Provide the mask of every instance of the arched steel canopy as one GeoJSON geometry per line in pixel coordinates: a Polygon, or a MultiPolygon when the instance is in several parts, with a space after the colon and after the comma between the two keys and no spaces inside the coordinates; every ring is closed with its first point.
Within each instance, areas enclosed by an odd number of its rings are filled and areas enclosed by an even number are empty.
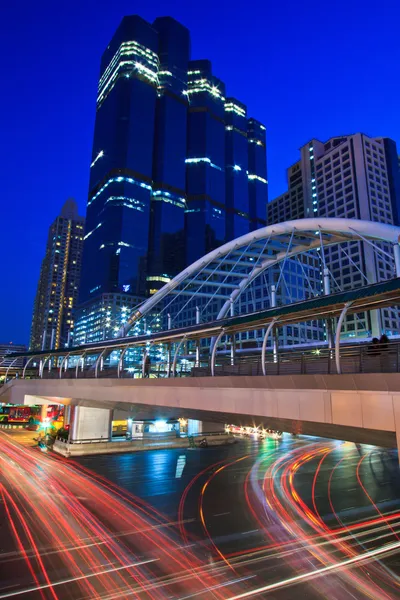
{"type": "Polygon", "coordinates": [[[146,315],[168,295],[204,296],[223,301],[222,307],[214,318],[223,318],[251,282],[267,269],[284,261],[326,246],[354,241],[373,242],[385,242],[396,246],[392,257],[396,266],[396,273],[400,275],[400,253],[399,248],[400,228],[392,225],[375,222],[340,218],[310,218],[284,222],[268,226],[246,234],[223,245],[197,260],[168,282],[161,289],[135,309],[118,333],[118,337],[124,337],[137,320],[146,315]],[[216,289],[212,294],[203,292],[205,287],[216,289]]]}

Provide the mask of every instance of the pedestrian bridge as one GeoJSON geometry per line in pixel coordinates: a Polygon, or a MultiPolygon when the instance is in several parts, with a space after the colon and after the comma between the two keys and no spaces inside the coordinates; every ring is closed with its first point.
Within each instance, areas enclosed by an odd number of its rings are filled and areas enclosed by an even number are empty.
{"type": "MultiPolygon", "coordinates": [[[[395,447],[400,441],[400,376],[394,373],[358,374],[338,375],[289,375],[202,377],[115,379],[86,378],[56,379],[11,380],[0,391],[0,400],[15,403],[57,403],[100,410],[94,411],[99,423],[103,428],[102,413],[117,409],[126,411],[134,420],[184,417],[210,423],[231,423],[250,426],[258,425],[290,432],[330,437],[349,441],[395,447]]],[[[102,433],[91,426],[90,436],[99,438],[102,433]]]]}
{"type": "Polygon", "coordinates": [[[400,228],[371,222],[342,219],[306,219],[271,226],[248,234],[211,252],[171,280],[127,317],[114,338],[91,344],[8,356],[4,387],[0,389],[0,401],[22,402],[53,401],[88,409],[108,411],[117,408],[126,410],[138,418],[163,416],[188,417],[209,422],[247,424],[390,446],[395,445],[399,434],[399,383],[400,346],[396,341],[380,346],[342,343],[341,330],[346,315],[394,307],[400,305],[400,228]],[[367,268],[377,252],[387,268],[387,280],[373,284],[367,274],[359,288],[331,294],[330,283],[331,275],[325,261],[324,247],[335,245],[355,244],[365,245],[367,268]],[[301,268],[308,279],[301,256],[311,254],[312,262],[320,258],[323,289],[320,295],[311,294],[301,301],[277,306],[277,289],[285,279],[285,270],[291,265],[301,268]],[[278,328],[313,320],[326,323],[327,341],[324,345],[292,350],[278,348],[278,328]],[[265,280],[270,302],[266,308],[245,314],[240,311],[240,297],[259,276],[274,268],[270,280],[265,280]],[[138,328],[138,324],[155,315],[167,316],[165,329],[138,328]],[[191,303],[195,303],[195,319],[190,326],[178,327],[179,315],[191,303]],[[262,332],[262,343],[250,349],[243,344],[243,332],[262,332]],[[177,309],[173,328],[172,309],[175,305],[177,309]],[[157,353],[151,352],[155,347],[164,349],[157,353]],[[22,358],[25,364],[16,369],[22,358]]]}

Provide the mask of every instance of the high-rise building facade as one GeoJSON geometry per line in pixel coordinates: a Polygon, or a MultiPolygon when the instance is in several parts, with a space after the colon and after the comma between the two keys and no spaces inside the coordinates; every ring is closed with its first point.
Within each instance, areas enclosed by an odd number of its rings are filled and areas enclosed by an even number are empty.
{"type": "Polygon", "coordinates": [[[80,298],[80,307],[77,312],[77,344],[113,336],[113,331],[122,321],[120,314],[111,309],[111,319],[107,321],[101,298],[105,293],[107,306],[116,306],[109,294],[123,295],[129,306],[158,290],[187,265],[224,242],[265,224],[265,207],[267,200],[266,141],[265,127],[254,119],[248,119],[246,106],[233,98],[226,99],[224,83],[212,74],[211,63],[207,60],[192,61],[190,55],[190,35],[185,27],[170,17],[157,18],[152,25],[135,15],[123,19],[102,57],[98,93],[87,211],[80,298]],[[97,325],[94,329],[88,322],[88,314],[97,325]]]}
{"type": "Polygon", "coordinates": [[[76,202],[72,199],[68,199],[65,203],[60,214],[50,226],[47,243],[45,256],[42,262],[39,281],[34,306],[30,342],[30,350],[42,350],[62,348],[72,343],[74,325],[73,312],[78,300],[78,292],[81,268],[85,217],[79,216],[76,202]]]}
{"type": "MultiPolygon", "coordinates": [[[[288,169],[288,191],[268,204],[268,224],[306,217],[336,217],[368,220],[399,225],[400,187],[400,173],[395,141],[385,138],[373,138],[360,133],[332,138],[324,143],[314,139],[300,149],[301,159],[288,169]]],[[[383,252],[378,258],[371,245],[360,240],[325,248],[325,260],[331,275],[332,291],[348,290],[361,285],[389,279],[394,276],[394,264],[383,252]]],[[[342,335],[349,337],[378,336],[382,333],[395,334],[400,333],[399,311],[395,307],[369,313],[359,313],[347,316],[342,335]]],[[[381,248],[390,255],[391,251],[387,244],[380,243],[381,248]]]]}
{"type": "Polygon", "coordinates": [[[1,377],[7,369],[9,367],[19,368],[23,367],[25,359],[23,357],[15,359],[8,357],[9,354],[26,352],[27,349],[25,345],[19,344],[14,344],[11,342],[7,343],[0,343],[0,381],[1,377]]]}

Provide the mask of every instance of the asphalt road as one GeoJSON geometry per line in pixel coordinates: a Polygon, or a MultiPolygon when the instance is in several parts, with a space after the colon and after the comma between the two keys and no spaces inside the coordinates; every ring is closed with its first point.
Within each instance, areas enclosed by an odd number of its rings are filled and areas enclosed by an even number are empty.
{"type": "Polygon", "coordinates": [[[0,598],[56,599],[183,598],[227,599],[251,598],[296,599],[400,599],[400,474],[396,453],[373,447],[307,437],[284,436],[283,440],[243,441],[233,446],[203,449],[168,450],[64,460],[30,447],[29,436],[0,434],[0,598]]]}

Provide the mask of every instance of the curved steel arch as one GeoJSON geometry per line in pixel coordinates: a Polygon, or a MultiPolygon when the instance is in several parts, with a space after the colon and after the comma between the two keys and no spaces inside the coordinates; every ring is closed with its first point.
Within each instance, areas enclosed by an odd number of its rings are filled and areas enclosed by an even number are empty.
{"type": "MultiPolygon", "coordinates": [[[[320,218],[317,217],[290,221],[272,225],[251,232],[233,240],[219,247],[193,263],[173,278],[152,296],[136,309],[118,333],[118,337],[124,337],[134,324],[138,320],[151,310],[164,298],[191,276],[198,272],[214,261],[222,258],[231,252],[249,245],[255,242],[265,240],[269,243],[283,235],[288,235],[299,234],[301,241],[290,248],[289,253],[285,247],[274,256],[270,256],[255,266],[245,275],[241,275],[242,279],[228,296],[218,314],[217,319],[223,318],[228,312],[232,303],[236,301],[249,284],[265,270],[285,260],[318,248],[322,245],[325,246],[352,241],[372,240],[389,243],[398,246],[400,239],[400,227],[376,222],[341,218],[320,218]],[[308,243],[304,243],[310,235],[314,236],[319,234],[319,238],[314,238],[308,243]],[[324,240],[320,234],[333,236],[324,240]]],[[[400,271],[400,253],[397,247],[393,256],[398,273],[400,271]]]]}

